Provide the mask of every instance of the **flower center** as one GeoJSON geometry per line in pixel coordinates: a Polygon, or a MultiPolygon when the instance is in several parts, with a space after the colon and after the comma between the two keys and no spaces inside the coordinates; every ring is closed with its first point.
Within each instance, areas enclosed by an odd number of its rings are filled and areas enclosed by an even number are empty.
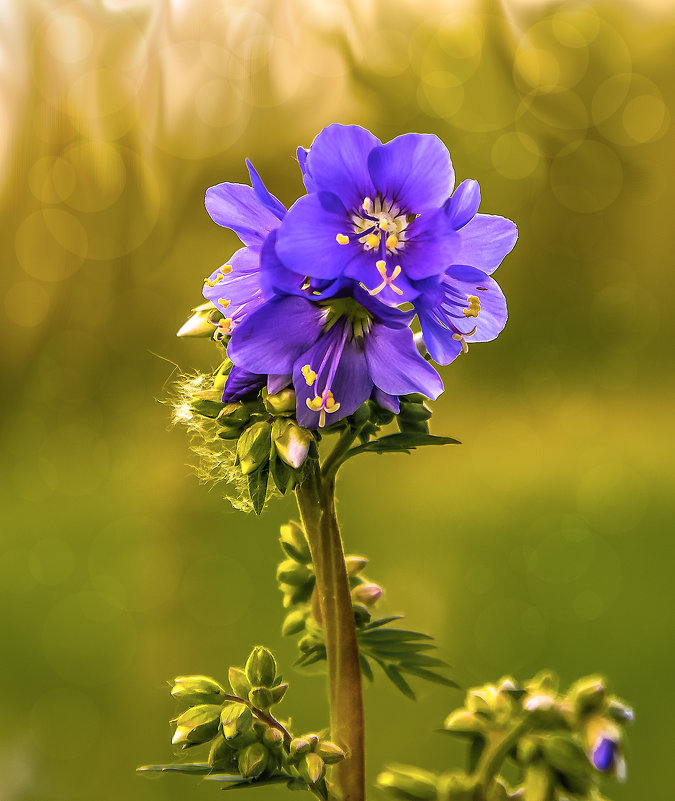
{"type": "Polygon", "coordinates": [[[397,295],[402,295],[403,291],[393,283],[402,271],[400,265],[396,264],[390,275],[387,266],[387,258],[395,258],[405,248],[407,228],[416,215],[410,215],[401,209],[394,203],[382,198],[378,195],[374,200],[368,197],[364,198],[359,211],[350,216],[352,234],[337,233],[336,240],[342,246],[354,241],[366,252],[373,251],[376,256],[375,266],[382,279],[381,283],[374,288],[368,290],[371,295],[376,295],[389,286],[397,295]]]}
{"type": "Polygon", "coordinates": [[[324,427],[326,423],[326,416],[339,410],[341,404],[335,398],[333,392],[333,384],[345,345],[349,339],[363,339],[370,329],[372,322],[372,318],[368,311],[352,298],[333,298],[319,303],[323,308],[323,336],[329,338],[329,343],[319,365],[307,363],[300,369],[308,387],[313,387],[314,397],[305,399],[308,408],[319,413],[319,427],[324,427]]]}

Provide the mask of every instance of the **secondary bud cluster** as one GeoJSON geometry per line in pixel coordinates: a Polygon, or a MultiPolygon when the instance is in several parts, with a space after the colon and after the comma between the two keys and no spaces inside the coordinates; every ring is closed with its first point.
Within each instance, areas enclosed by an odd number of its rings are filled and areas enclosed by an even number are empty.
{"type": "Polygon", "coordinates": [[[206,762],[148,766],[139,770],[174,770],[192,773],[208,773],[214,780],[222,776],[234,786],[273,781],[285,781],[291,789],[307,789],[310,785],[317,786],[321,796],[326,798],[325,769],[345,758],[345,753],[338,745],[316,734],[310,734],[294,737],[285,721],[277,720],[269,710],[282,700],[289,685],[282,681],[274,655],[262,645],[252,648],[244,668],[234,666],[229,668],[228,677],[230,688],[226,689],[213,678],[201,675],[177,677],[172,683],[171,695],[187,707],[172,722],[176,724],[171,743],[182,751],[202,746],[206,749],[206,762]]]}
{"type": "MultiPolygon", "coordinates": [[[[315,592],[315,577],[309,545],[304,529],[299,523],[292,521],[280,528],[280,544],[287,558],[280,563],[277,570],[277,578],[283,597],[283,606],[289,610],[282,625],[282,633],[288,636],[303,633],[299,648],[304,651],[315,648],[317,644],[323,644],[322,622],[320,604],[315,592]]],[[[345,561],[351,592],[353,610],[357,627],[365,626],[371,619],[371,611],[382,596],[384,590],[361,574],[368,560],[363,556],[347,555],[345,561]]]]}
{"type": "Polygon", "coordinates": [[[511,677],[504,677],[496,683],[469,689],[463,707],[452,712],[445,721],[444,730],[470,739],[471,745],[470,771],[455,771],[438,775],[409,766],[392,766],[378,777],[378,786],[404,801],[505,801],[509,799],[531,801],[570,798],[595,801],[599,798],[598,783],[603,774],[613,773],[619,779],[625,778],[624,750],[624,728],[633,718],[631,709],[618,699],[608,694],[604,678],[592,675],[579,680],[565,693],[559,692],[558,679],[552,672],[542,672],[520,687],[511,677]],[[500,774],[506,760],[512,760],[519,776],[515,786],[510,786],[500,774]]]}
{"type": "Polygon", "coordinates": [[[182,386],[179,419],[196,415],[214,421],[212,436],[213,440],[232,443],[234,468],[245,483],[254,510],[260,514],[267,498],[269,479],[282,495],[293,488],[302,478],[304,466],[309,458],[317,458],[316,443],[312,433],[298,424],[295,419],[296,397],[292,387],[271,395],[266,389],[258,389],[244,400],[228,403],[222,402],[223,389],[232,370],[232,363],[226,358],[207,382],[187,383],[182,386]]]}

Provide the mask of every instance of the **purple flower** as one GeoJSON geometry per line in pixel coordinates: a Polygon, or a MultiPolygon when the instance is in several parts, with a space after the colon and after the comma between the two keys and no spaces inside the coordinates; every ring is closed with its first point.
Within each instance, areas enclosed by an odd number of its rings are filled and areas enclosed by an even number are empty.
{"type": "Polygon", "coordinates": [[[517,238],[517,230],[514,224],[505,218],[477,213],[480,200],[480,191],[477,182],[466,179],[445,204],[445,214],[455,229],[459,239],[458,250],[452,255],[452,263],[442,273],[419,284],[421,291],[413,302],[421,324],[424,341],[433,359],[441,364],[448,364],[462,351],[466,352],[468,338],[472,342],[482,342],[494,339],[504,327],[508,316],[504,295],[496,282],[489,276],[514,246],[517,238]]]}
{"type": "Polygon", "coordinates": [[[592,751],[591,757],[593,765],[601,772],[608,772],[614,767],[616,758],[618,754],[618,746],[613,740],[607,737],[599,737],[592,751]]]}
{"type": "Polygon", "coordinates": [[[260,282],[259,268],[261,251],[266,239],[280,224],[286,213],[284,205],[267,190],[251,163],[246,160],[252,186],[233,183],[222,183],[209,188],[206,193],[205,203],[208,213],[217,224],[233,230],[246,246],[235,252],[228,262],[214,271],[204,282],[203,295],[214,304],[225,317],[219,324],[218,337],[228,334],[244,316],[263,303],[263,294],[260,282]]]}
{"type": "Polygon", "coordinates": [[[437,284],[450,265],[469,265],[483,269],[488,262],[495,267],[516,241],[515,226],[503,218],[477,215],[476,192],[462,184],[451,200],[454,173],[447,149],[436,136],[425,134],[405,134],[383,145],[375,136],[359,126],[330,125],[317,136],[309,151],[297,151],[308,194],[294,203],[277,232],[276,254],[288,270],[319,279],[335,280],[344,276],[363,286],[370,295],[391,306],[414,300],[426,291],[425,282],[434,277],[437,284]],[[495,264],[494,241],[500,258],[495,264]]]}
{"type": "Polygon", "coordinates": [[[312,429],[324,426],[351,414],[374,393],[384,402],[395,407],[395,396],[418,392],[435,399],[443,390],[441,379],[433,368],[417,351],[409,325],[412,314],[382,306],[357,286],[353,296],[332,297],[317,301],[294,295],[277,296],[249,314],[233,332],[227,351],[237,369],[261,376],[272,373],[291,375],[297,398],[296,416],[300,425],[312,429]]]}

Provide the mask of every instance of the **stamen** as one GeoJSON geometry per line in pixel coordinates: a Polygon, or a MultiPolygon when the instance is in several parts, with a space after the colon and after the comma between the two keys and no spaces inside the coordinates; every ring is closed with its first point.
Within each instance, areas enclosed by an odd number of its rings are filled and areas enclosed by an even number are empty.
{"type": "Polygon", "coordinates": [[[213,287],[217,285],[220,281],[224,280],[224,276],[222,273],[218,273],[215,279],[211,279],[207,278],[204,279],[204,284],[209,287],[213,287]]]}
{"type": "Polygon", "coordinates": [[[388,228],[388,221],[385,219],[380,219],[379,223],[379,227],[382,231],[386,232],[388,228]]]}
{"type": "Polygon", "coordinates": [[[317,378],[317,373],[312,370],[310,365],[307,364],[302,367],[301,371],[303,375],[308,386],[312,386],[317,378]]]}
{"type": "Polygon", "coordinates": [[[468,353],[468,346],[463,336],[460,334],[454,333],[451,338],[461,343],[461,348],[463,353],[468,353]]]}
{"type": "Polygon", "coordinates": [[[227,308],[230,304],[230,301],[224,298],[220,298],[219,300],[218,298],[218,302],[223,308],[227,308]]]}
{"type": "Polygon", "coordinates": [[[481,309],[481,304],[480,299],[476,296],[468,296],[467,300],[469,304],[468,307],[463,309],[462,312],[465,317],[478,317],[479,313],[481,309]]]}
{"type": "Polygon", "coordinates": [[[219,342],[226,336],[231,333],[232,322],[232,318],[224,318],[217,322],[215,331],[213,336],[214,340],[219,342]]]}
{"type": "Polygon", "coordinates": [[[232,265],[226,264],[224,265],[223,265],[219,268],[220,272],[224,275],[231,273],[233,269],[232,265]]]}
{"type": "Polygon", "coordinates": [[[336,234],[336,240],[338,244],[343,245],[345,245],[349,243],[349,238],[348,236],[341,233],[336,234]]]}
{"type": "Polygon", "coordinates": [[[380,238],[375,234],[368,235],[364,244],[365,248],[374,249],[380,244],[380,238]]]}
{"type": "Polygon", "coordinates": [[[386,247],[391,250],[395,249],[398,244],[398,238],[393,234],[387,238],[386,243],[386,247]]]}
{"type": "Polygon", "coordinates": [[[371,198],[367,197],[365,197],[362,204],[362,208],[365,212],[369,212],[371,210],[372,206],[372,202],[371,198]]]}

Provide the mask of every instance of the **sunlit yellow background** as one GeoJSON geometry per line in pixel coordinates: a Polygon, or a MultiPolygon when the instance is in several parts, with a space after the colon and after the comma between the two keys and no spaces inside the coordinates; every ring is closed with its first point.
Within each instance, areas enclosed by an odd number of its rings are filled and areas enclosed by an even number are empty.
{"type": "MultiPolygon", "coordinates": [[[[589,671],[605,671],[638,711],[629,751],[629,785],[606,788],[615,800],[671,798],[672,730],[673,622],[673,330],[675,17],[672,4],[515,3],[394,0],[239,0],[79,0],[72,2],[5,1],[0,3],[0,185],[2,196],[2,539],[0,545],[0,800],[100,801],[216,798],[217,788],[190,777],[138,778],[136,764],[170,760],[168,718],[175,712],[164,682],[179,673],[204,672],[219,676],[257,641],[275,648],[293,685],[284,705],[301,731],[321,727],[327,719],[322,678],[300,678],[290,669],[295,647],[278,634],[282,613],[275,587],[276,529],[292,512],[291,500],[275,503],[260,520],[237,513],[192,477],[184,431],[168,429],[167,388],[175,366],[207,369],[215,355],[209,342],[177,340],[173,334],[199,299],[201,281],[237,247],[235,236],[211,223],[202,205],[205,187],[224,180],[246,180],[244,157],[250,156],[273,192],[288,204],[303,191],[293,152],[332,121],[361,123],[385,140],[407,131],[436,132],[450,148],[458,177],[480,180],[484,210],[517,220],[521,240],[496,275],[509,298],[511,319],[498,342],[476,346],[443,372],[447,390],[435,405],[434,431],[459,437],[464,445],[403,456],[365,457],[345,469],[339,492],[347,547],[371,556],[370,576],[387,587],[383,610],[406,613],[410,625],[433,632],[463,685],[556,666],[566,681],[589,671]]],[[[367,690],[370,777],[389,760],[440,768],[461,757],[461,749],[433,731],[461,695],[418,684],[421,700],[413,705],[382,680],[367,690]]]]}

